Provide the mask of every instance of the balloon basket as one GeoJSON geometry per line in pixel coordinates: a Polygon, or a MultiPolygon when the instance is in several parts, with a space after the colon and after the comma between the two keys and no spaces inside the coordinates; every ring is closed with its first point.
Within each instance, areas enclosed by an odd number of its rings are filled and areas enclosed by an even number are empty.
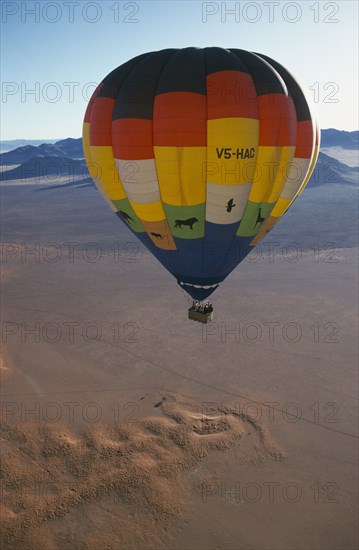
{"type": "Polygon", "coordinates": [[[194,301],[192,307],[188,311],[188,318],[191,320],[200,322],[205,324],[213,320],[213,307],[207,300],[206,302],[194,301]]]}

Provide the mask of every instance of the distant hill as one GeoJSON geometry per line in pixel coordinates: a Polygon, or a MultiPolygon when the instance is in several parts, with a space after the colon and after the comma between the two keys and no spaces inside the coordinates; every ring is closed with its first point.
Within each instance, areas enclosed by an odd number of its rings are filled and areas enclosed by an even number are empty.
{"type": "Polygon", "coordinates": [[[359,169],[358,167],[350,167],[327,155],[320,152],[319,154],[317,163],[312,175],[307,185],[307,188],[316,187],[329,184],[335,184],[358,185],[359,169]]]}
{"type": "Polygon", "coordinates": [[[40,146],[26,145],[24,146],[0,155],[0,165],[9,165],[20,164],[27,161],[36,156],[50,156],[52,157],[57,156],[64,157],[62,150],[56,147],[56,145],[50,144],[41,144],[40,146]]]}
{"type": "Polygon", "coordinates": [[[43,139],[39,140],[19,139],[15,139],[13,140],[0,140],[0,153],[4,153],[26,145],[30,145],[37,146],[46,143],[56,143],[60,139],[43,139]]]}
{"type": "Polygon", "coordinates": [[[84,158],[83,146],[82,145],[82,138],[68,138],[55,142],[55,146],[63,152],[67,156],[71,158],[84,158]]]}
{"type": "Polygon", "coordinates": [[[30,145],[26,145],[7,152],[0,154],[0,165],[8,165],[21,164],[29,160],[34,157],[42,156],[61,157],[66,157],[74,159],[84,158],[84,156],[81,138],[74,139],[72,138],[66,138],[68,139],[60,140],[53,144],[47,143],[38,146],[30,145]]]}
{"type": "Polygon", "coordinates": [[[20,180],[24,181],[31,178],[35,178],[39,179],[43,177],[60,178],[64,176],[88,176],[88,172],[85,160],[79,160],[61,156],[36,156],[24,162],[19,166],[10,170],[1,172],[0,175],[0,181],[15,180],[20,180]]]}
{"type": "Polygon", "coordinates": [[[321,130],[321,147],[332,147],[339,146],[345,149],[350,149],[354,150],[358,149],[359,143],[359,131],[354,131],[350,132],[337,130],[337,129],[330,128],[328,129],[321,130]]]}

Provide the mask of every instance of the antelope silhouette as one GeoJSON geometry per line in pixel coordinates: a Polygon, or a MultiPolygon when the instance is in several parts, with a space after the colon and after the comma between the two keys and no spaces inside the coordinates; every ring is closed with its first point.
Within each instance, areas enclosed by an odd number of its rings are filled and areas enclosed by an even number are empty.
{"type": "Polygon", "coordinates": [[[153,232],[151,232],[151,235],[158,239],[163,240],[163,236],[161,234],[153,232]]]}

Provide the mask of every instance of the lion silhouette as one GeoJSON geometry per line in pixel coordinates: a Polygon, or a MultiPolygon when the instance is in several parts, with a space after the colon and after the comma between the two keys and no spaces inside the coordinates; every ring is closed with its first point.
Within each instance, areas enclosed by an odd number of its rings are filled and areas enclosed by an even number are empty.
{"type": "Polygon", "coordinates": [[[198,219],[195,217],[193,217],[186,220],[175,220],[175,224],[174,227],[177,228],[182,229],[182,226],[189,226],[192,231],[193,229],[193,225],[198,222],[198,219]]]}

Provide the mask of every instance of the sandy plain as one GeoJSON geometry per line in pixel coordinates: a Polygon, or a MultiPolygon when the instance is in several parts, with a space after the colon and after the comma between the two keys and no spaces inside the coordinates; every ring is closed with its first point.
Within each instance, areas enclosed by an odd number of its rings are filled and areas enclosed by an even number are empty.
{"type": "Polygon", "coordinates": [[[2,536],[2,548],[47,549],[104,549],[351,550],[358,547],[357,528],[357,294],[356,189],[335,187],[307,190],[263,245],[231,275],[213,297],[215,315],[213,324],[204,326],[186,320],[188,301],[171,276],[153,259],[111,212],[89,182],[39,182],[35,185],[3,185],[2,190],[2,358],[1,372],[2,430],[2,536]]]}

